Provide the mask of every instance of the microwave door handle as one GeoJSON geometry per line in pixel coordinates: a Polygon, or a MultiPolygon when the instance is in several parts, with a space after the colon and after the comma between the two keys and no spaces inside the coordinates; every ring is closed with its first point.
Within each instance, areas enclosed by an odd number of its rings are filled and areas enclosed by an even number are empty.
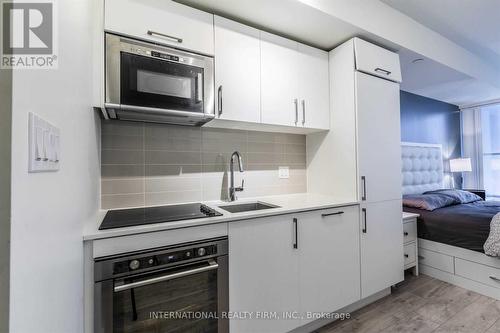
{"type": "Polygon", "coordinates": [[[212,259],[208,261],[208,266],[204,266],[184,271],[174,273],[135,282],[127,284],[119,285],[114,286],[114,292],[119,292],[135,288],[149,285],[157,283],[171,280],[187,276],[218,269],[219,265],[212,259]]]}
{"type": "Polygon", "coordinates": [[[198,73],[197,76],[196,83],[197,81],[197,86],[196,101],[198,102],[202,102],[203,98],[203,81],[202,83],[203,77],[201,73],[198,73]]]}

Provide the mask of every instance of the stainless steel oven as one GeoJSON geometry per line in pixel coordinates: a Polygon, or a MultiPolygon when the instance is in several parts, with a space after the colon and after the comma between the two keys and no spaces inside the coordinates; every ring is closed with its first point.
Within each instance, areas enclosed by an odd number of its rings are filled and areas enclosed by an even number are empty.
{"type": "Polygon", "coordinates": [[[199,242],[187,243],[182,245],[95,259],[94,267],[94,307],[95,333],[131,333],[204,332],[225,333],[229,332],[229,324],[226,316],[228,309],[228,242],[226,237],[199,242]]]}
{"type": "Polygon", "coordinates": [[[104,109],[106,118],[125,120],[167,123],[198,126],[214,118],[214,61],[212,57],[191,53],[173,48],[106,33],[105,38],[106,42],[105,83],[105,100],[104,109]]]}

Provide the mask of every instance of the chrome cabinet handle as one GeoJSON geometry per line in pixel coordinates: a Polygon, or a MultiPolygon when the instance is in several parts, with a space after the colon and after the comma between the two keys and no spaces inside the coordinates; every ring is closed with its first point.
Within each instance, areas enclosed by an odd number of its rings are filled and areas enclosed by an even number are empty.
{"type": "Polygon", "coordinates": [[[408,254],[404,254],[404,257],[407,258],[410,256],[408,254]]]}
{"type": "Polygon", "coordinates": [[[408,232],[404,232],[404,236],[408,236],[410,234],[408,232]]]}
{"type": "Polygon", "coordinates": [[[298,249],[298,220],[297,218],[293,218],[294,232],[294,240],[293,247],[294,249],[298,249]]]}
{"type": "Polygon", "coordinates": [[[147,34],[151,36],[155,35],[159,36],[172,40],[176,42],[181,43],[184,41],[182,40],[184,39],[173,36],[150,30],[149,31],[148,29],[147,34]]]}
{"type": "Polygon", "coordinates": [[[341,215],[345,213],[342,211],[338,211],[340,212],[328,213],[321,214],[322,217],[324,217],[336,215],[341,215]]]}
{"type": "Polygon", "coordinates": [[[367,197],[366,192],[366,178],[365,176],[361,176],[362,186],[363,190],[362,195],[362,201],[366,201],[367,197]]]}
{"type": "Polygon", "coordinates": [[[218,89],[218,114],[219,118],[221,116],[223,111],[222,106],[222,85],[220,85],[218,89]]]}
{"type": "Polygon", "coordinates": [[[303,116],[302,125],[304,125],[306,121],[306,113],[305,104],[305,100],[302,100],[302,106],[303,116]]]}
{"type": "Polygon", "coordinates": [[[295,111],[295,125],[299,124],[298,123],[298,100],[296,99],[294,99],[295,111]]]}
{"type": "Polygon", "coordinates": [[[367,233],[367,210],[366,208],[362,208],[363,216],[364,217],[363,222],[363,226],[362,231],[363,233],[367,233]]]}
{"type": "Polygon", "coordinates": [[[114,286],[114,292],[118,292],[139,287],[157,283],[191,275],[212,270],[218,269],[218,264],[212,259],[208,261],[209,265],[207,266],[196,268],[190,270],[174,273],[153,278],[121,285],[114,286]]]}
{"type": "Polygon", "coordinates": [[[375,70],[375,71],[386,75],[390,75],[391,73],[391,71],[386,70],[382,68],[377,67],[375,70]]]}

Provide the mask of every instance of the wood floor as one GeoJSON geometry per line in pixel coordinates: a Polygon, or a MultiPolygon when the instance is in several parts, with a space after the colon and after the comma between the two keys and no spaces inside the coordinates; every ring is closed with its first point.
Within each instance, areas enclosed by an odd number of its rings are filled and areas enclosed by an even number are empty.
{"type": "Polygon", "coordinates": [[[424,333],[433,332],[437,333],[452,332],[475,333],[487,333],[500,332],[500,301],[464,289],[420,274],[420,277],[407,276],[406,280],[390,295],[351,314],[351,319],[335,322],[320,329],[315,333],[379,333],[405,332],[424,333]]]}

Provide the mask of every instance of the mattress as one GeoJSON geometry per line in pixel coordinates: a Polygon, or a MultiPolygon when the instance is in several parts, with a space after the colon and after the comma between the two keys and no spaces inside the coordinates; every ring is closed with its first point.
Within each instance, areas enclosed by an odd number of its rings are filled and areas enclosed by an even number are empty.
{"type": "Polygon", "coordinates": [[[494,215],[500,211],[500,202],[484,201],[478,201],[473,203],[453,205],[430,211],[407,207],[403,207],[404,212],[416,213],[420,215],[417,225],[418,237],[429,240],[484,253],[483,246],[489,235],[490,223],[494,215]]]}

